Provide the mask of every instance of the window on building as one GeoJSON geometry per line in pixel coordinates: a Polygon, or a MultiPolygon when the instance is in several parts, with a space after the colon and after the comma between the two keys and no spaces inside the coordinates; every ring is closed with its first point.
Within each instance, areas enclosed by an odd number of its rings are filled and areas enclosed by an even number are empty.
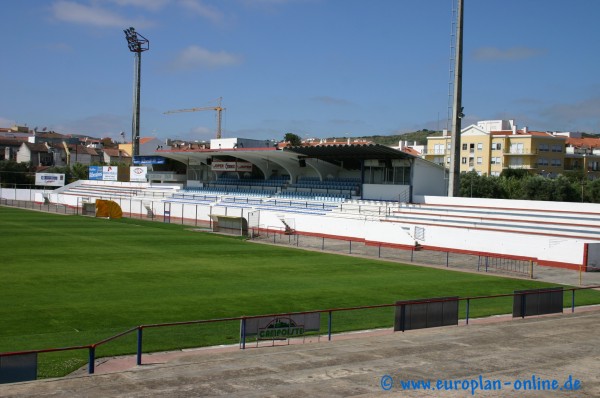
{"type": "Polygon", "coordinates": [[[500,176],[500,172],[496,171],[493,171],[489,174],[492,176],[498,177],[500,176]]]}
{"type": "Polygon", "coordinates": [[[501,145],[502,147],[501,143],[492,143],[491,145],[491,149],[494,150],[501,150],[501,145]]]}
{"type": "Polygon", "coordinates": [[[477,143],[477,150],[479,151],[483,150],[483,143],[477,143]]]}
{"type": "Polygon", "coordinates": [[[448,142],[447,145],[447,149],[450,150],[451,148],[451,142],[448,142]]]}
{"type": "Polygon", "coordinates": [[[468,148],[467,144],[465,143],[463,143],[462,146],[462,150],[467,150],[468,148]]]}
{"type": "Polygon", "coordinates": [[[552,166],[561,166],[561,160],[559,159],[552,159],[552,166]]]}
{"type": "Polygon", "coordinates": [[[525,153],[524,150],[524,144],[522,143],[512,143],[510,147],[510,153],[517,154],[521,154],[525,153]]]}
{"type": "Polygon", "coordinates": [[[538,149],[541,152],[548,152],[549,150],[549,145],[547,144],[539,144],[538,149]]]}
{"type": "Polygon", "coordinates": [[[461,159],[461,163],[464,164],[468,163],[467,162],[467,158],[466,157],[462,157],[461,159]]]}
{"type": "Polygon", "coordinates": [[[474,153],[475,148],[475,144],[474,143],[470,143],[472,144],[469,144],[470,153],[474,153]]]}
{"type": "Polygon", "coordinates": [[[482,157],[477,157],[477,164],[480,165],[484,162],[483,161],[482,157]]]}
{"type": "Polygon", "coordinates": [[[560,145],[552,145],[552,152],[563,152],[563,146],[559,144],[560,145]]]}
{"type": "Polygon", "coordinates": [[[538,165],[542,166],[546,166],[550,163],[548,163],[548,159],[544,158],[538,158],[538,165]]]}
{"type": "Polygon", "coordinates": [[[501,164],[501,158],[499,157],[492,157],[490,163],[490,164],[494,165],[498,165],[501,164]]]}
{"type": "Polygon", "coordinates": [[[448,156],[446,162],[448,164],[450,164],[451,160],[450,156],[449,158],[448,156]]]}

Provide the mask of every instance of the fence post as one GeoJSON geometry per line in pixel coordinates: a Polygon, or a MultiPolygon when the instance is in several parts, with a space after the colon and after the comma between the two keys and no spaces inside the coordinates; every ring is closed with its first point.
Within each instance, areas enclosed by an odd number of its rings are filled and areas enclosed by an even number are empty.
{"type": "Polygon", "coordinates": [[[530,269],[530,279],[533,279],[534,278],[533,267],[533,261],[531,260],[529,261],[530,269]]]}
{"type": "Polygon", "coordinates": [[[329,311],[328,314],[328,341],[331,341],[332,333],[332,311],[329,311]]]}
{"type": "Polygon", "coordinates": [[[243,316],[242,321],[241,329],[242,345],[242,349],[245,349],[246,337],[246,320],[243,316]]]}
{"type": "Polygon", "coordinates": [[[571,308],[573,314],[575,307],[575,291],[573,288],[572,293],[572,301],[571,308]]]}
{"type": "Polygon", "coordinates": [[[92,345],[90,346],[89,347],[89,355],[88,372],[89,374],[93,374],[95,370],[95,347],[96,346],[92,345]]]}
{"type": "Polygon", "coordinates": [[[485,260],[485,271],[487,274],[488,270],[488,258],[486,255],[485,260]]]}
{"type": "Polygon", "coordinates": [[[137,364],[138,366],[142,365],[142,342],[143,330],[142,326],[138,326],[137,335],[137,364]]]}
{"type": "Polygon", "coordinates": [[[324,250],[324,245],[325,247],[324,243],[325,243],[324,239],[326,238],[322,237],[322,250],[324,250]]]}
{"type": "Polygon", "coordinates": [[[405,316],[406,318],[405,311],[405,304],[401,304],[401,310],[400,325],[400,329],[403,333],[405,330],[405,316]]]}
{"type": "Polygon", "coordinates": [[[526,302],[527,293],[523,293],[522,295],[521,308],[522,319],[524,319],[525,318],[526,302]]]}
{"type": "Polygon", "coordinates": [[[350,239],[349,244],[349,254],[352,254],[352,242],[350,239]]]}
{"type": "Polygon", "coordinates": [[[411,262],[413,262],[414,253],[414,249],[412,247],[411,249],[411,262]]]}
{"type": "Polygon", "coordinates": [[[466,307],[466,325],[470,324],[469,323],[469,314],[470,304],[470,300],[471,299],[467,298],[466,307]]]}
{"type": "Polygon", "coordinates": [[[446,254],[446,267],[449,267],[449,251],[447,251],[446,254]]]}

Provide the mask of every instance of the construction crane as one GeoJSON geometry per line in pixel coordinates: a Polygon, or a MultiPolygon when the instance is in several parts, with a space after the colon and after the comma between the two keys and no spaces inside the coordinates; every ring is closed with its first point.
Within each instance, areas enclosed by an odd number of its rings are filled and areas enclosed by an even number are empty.
{"type": "Polygon", "coordinates": [[[195,107],[195,108],[175,110],[164,112],[164,114],[168,114],[186,112],[193,112],[200,111],[213,110],[217,112],[217,125],[216,138],[219,139],[221,138],[221,128],[222,112],[225,108],[221,108],[221,103],[222,97],[217,98],[218,104],[217,106],[207,107],[195,107]]]}

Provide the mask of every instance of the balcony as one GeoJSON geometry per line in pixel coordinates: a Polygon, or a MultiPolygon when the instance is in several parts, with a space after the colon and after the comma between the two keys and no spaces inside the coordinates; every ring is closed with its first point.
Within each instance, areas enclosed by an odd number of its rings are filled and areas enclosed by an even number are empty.
{"type": "Polygon", "coordinates": [[[506,150],[502,153],[507,156],[530,156],[537,155],[538,151],[537,150],[533,150],[529,148],[515,149],[517,148],[513,148],[506,150]]]}
{"type": "Polygon", "coordinates": [[[519,169],[534,170],[538,169],[538,165],[505,165],[501,167],[503,168],[501,169],[519,169]]]}

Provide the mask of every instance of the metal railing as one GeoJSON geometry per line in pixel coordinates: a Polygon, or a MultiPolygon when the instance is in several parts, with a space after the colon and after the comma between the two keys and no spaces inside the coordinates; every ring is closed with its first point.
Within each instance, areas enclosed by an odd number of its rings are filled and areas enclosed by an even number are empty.
{"type": "MultiPolygon", "coordinates": [[[[328,342],[332,340],[334,319],[333,315],[337,313],[370,310],[386,308],[394,308],[415,303],[415,300],[404,300],[399,302],[374,305],[334,308],[306,311],[292,312],[210,319],[140,325],[91,344],[33,350],[6,352],[0,353],[0,358],[12,356],[79,350],[88,350],[88,374],[94,374],[96,364],[96,349],[105,344],[133,333],[137,335],[135,352],[137,365],[142,365],[144,349],[143,342],[144,330],[171,327],[179,327],[187,325],[215,324],[229,322],[240,322],[240,332],[239,349],[245,349],[247,341],[244,331],[245,322],[250,319],[270,317],[287,317],[295,315],[312,314],[320,314],[327,318],[327,329],[326,334],[328,342]]],[[[527,291],[495,295],[418,300],[418,303],[437,303],[453,301],[464,302],[464,324],[469,325],[473,302],[481,300],[514,297],[520,297],[524,303],[528,295],[546,292],[571,292],[570,309],[574,314],[576,305],[576,291],[580,290],[599,289],[600,285],[596,286],[567,288],[555,287],[533,291],[527,291]]],[[[389,317],[389,323],[393,323],[393,317],[389,317]]],[[[511,313],[513,302],[510,308],[506,313],[511,313]]],[[[525,317],[524,312],[521,318],[525,317]]]]}

